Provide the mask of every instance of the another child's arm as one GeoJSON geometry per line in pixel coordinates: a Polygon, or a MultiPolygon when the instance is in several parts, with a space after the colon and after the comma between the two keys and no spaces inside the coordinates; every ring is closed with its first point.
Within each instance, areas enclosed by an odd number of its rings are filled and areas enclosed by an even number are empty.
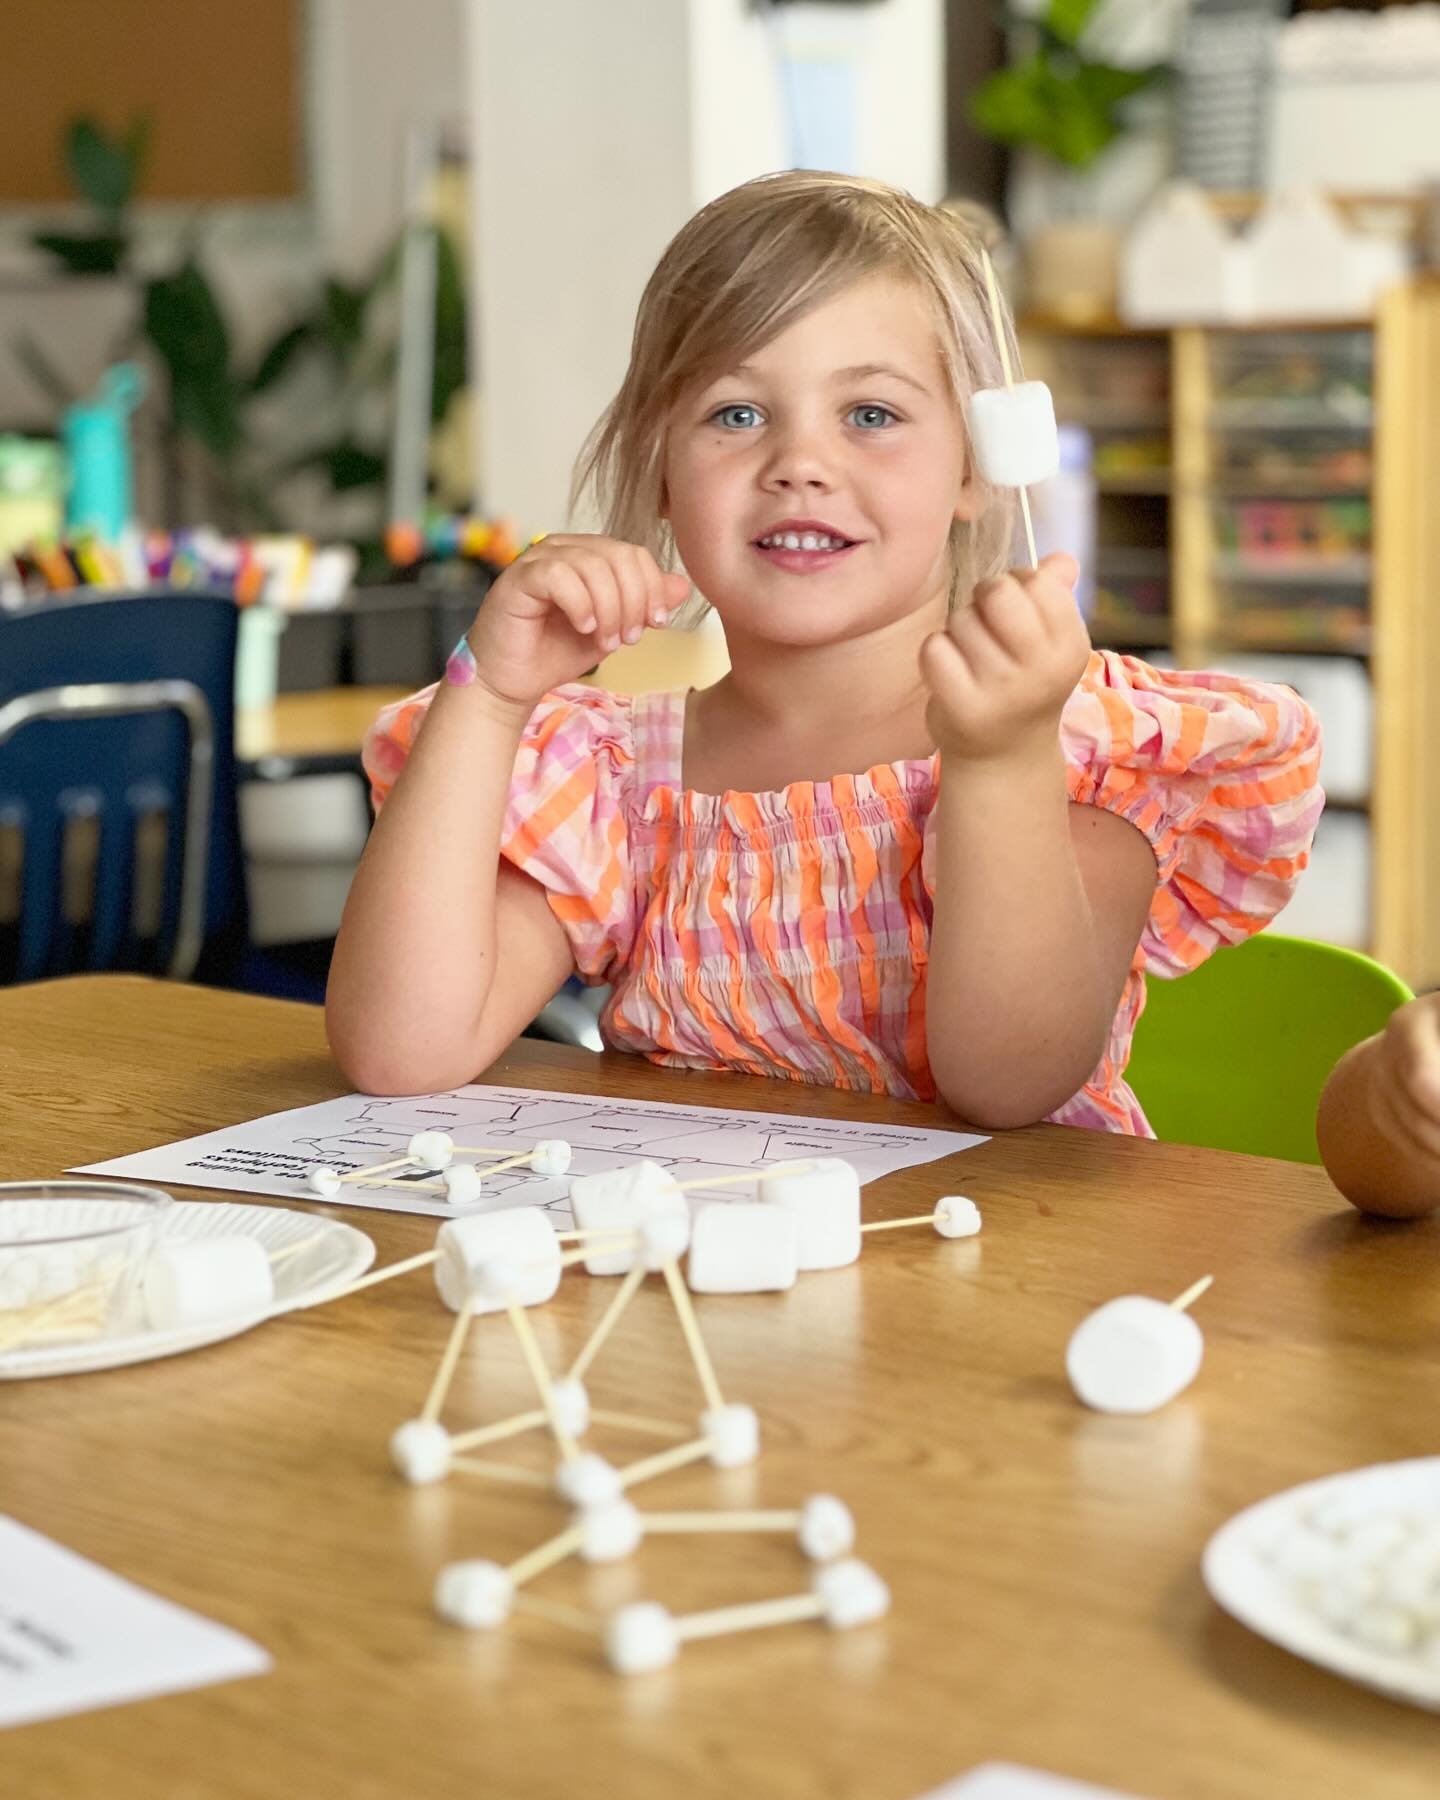
{"type": "Polygon", "coordinates": [[[1317,1138],[1326,1169],[1339,1191],[1360,1210],[1398,1218],[1419,1216],[1440,1205],[1440,994],[1426,996],[1396,1010],[1382,1032],[1356,1046],[1340,1060],[1326,1084],[1317,1115],[1317,1138]]]}
{"type": "Polygon", "coordinates": [[[686,591],[683,578],[663,574],[645,550],[598,537],[548,537],[512,565],[491,589],[467,638],[474,661],[473,680],[440,686],[403,772],[375,824],[349,896],[334,954],[327,996],[327,1028],[333,1053],[348,1077],[368,1093],[438,1091],[469,1080],[521,1031],[574,968],[569,943],[539,884],[501,861],[500,846],[509,784],[520,738],[533,707],[546,692],[592,667],[601,655],[665,619],[686,591]]]}
{"type": "Polygon", "coordinates": [[[954,1109],[973,1123],[1000,1128],[1037,1122],[1077,1093],[1101,1057],[1154,893],[1158,871],[1148,841],[1126,821],[1095,807],[1070,805],[1059,731],[1061,714],[1088,661],[1089,642],[1072,593],[1074,566],[1067,557],[1049,557],[1037,571],[1012,574],[978,588],[973,605],[952,615],[948,630],[930,637],[922,652],[922,671],[931,689],[930,725],[941,754],[935,901],[927,998],[929,1061],[940,1092],[954,1109]]]}

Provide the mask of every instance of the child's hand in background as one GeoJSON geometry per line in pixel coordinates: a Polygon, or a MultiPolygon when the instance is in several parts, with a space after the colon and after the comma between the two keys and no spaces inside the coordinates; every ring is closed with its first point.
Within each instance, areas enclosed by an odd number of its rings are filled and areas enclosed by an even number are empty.
{"type": "Polygon", "coordinates": [[[478,679],[499,700],[529,709],[552,688],[583,675],[620,644],[637,642],[646,627],[664,625],[686,596],[690,586],[685,576],[662,572],[649,550],[600,535],[547,535],[508,567],[488,591],[468,636],[478,679]]]}
{"type": "Polygon", "coordinates": [[[1038,569],[1015,571],[977,586],[971,605],[952,612],[945,631],[932,634],[921,648],[920,669],[932,693],[926,720],[941,754],[976,761],[1001,760],[1056,748],[1061,711],[1087,666],[1091,645],[1072,590],[1079,571],[1072,557],[1058,553],[1044,558],[1038,569]]]}
{"type": "Polygon", "coordinates": [[[1440,1198],[1440,994],[1429,994],[1397,1009],[1375,1042],[1375,1058],[1370,1077],[1372,1104],[1378,1123],[1420,1154],[1433,1160],[1436,1198],[1440,1198]]]}
{"type": "Polygon", "coordinates": [[[1429,994],[1395,1010],[1382,1032],[1350,1049],[1331,1073],[1318,1107],[1317,1136],[1325,1168],[1341,1192],[1361,1210],[1389,1217],[1416,1217],[1440,1205],[1440,994],[1429,994]]]}

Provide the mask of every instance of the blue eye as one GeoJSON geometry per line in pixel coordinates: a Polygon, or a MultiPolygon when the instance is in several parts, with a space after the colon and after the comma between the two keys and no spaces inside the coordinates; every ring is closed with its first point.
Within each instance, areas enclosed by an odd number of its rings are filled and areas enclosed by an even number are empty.
{"type": "Polygon", "coordinates": [[[717,410],[712,416],[712,421],[729,430],[749,430],[759,423],[761,415],[755,406],[743,403],[733,403],[717,410]]]}
{"type": "Polygon", "coordinates": [[[898,422],[897,415],[884,405],[872,403],[855,406],[847,416],[850,422],[862,429],[870,430],[886,428],[891,425],[898,422]]]}

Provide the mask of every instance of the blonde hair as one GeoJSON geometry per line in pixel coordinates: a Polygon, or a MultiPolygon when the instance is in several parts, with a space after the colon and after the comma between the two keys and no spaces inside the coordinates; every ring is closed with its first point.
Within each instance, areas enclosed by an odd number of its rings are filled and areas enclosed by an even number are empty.
{"type": "MultiPolygon", "coordinates": [[[[988,311],[981,247],[999,231],[978,207],[932,207],[881,181],[799,169],[751,180],[708,204],[670,242],[646,287],[638,309],[628,369],[618,392],[592,432],[577,462],[571,496],[572,509],[593,494],[607,534],[649,547],[663,567],[674,567],[675,545],[661,511],[666,428],[678,403],[761,348],[802,317],[863,277],[882,274],[908,282],[930,303],[952,397],[961,409],[974,389],[1001,385],[1001,363],[988,311]]],[[[1013,531],[1013,495],[990,489],[974,522],[953,521],[949,536],[952,596],[1005,565],[1013,531]]]]}

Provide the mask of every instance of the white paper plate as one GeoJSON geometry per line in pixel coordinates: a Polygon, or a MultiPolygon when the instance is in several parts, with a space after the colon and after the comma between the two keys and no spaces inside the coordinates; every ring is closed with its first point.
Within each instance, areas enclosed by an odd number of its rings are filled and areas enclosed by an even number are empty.
{"type": "Polygon", "coordinates": [[[1440,1456],[1372,1466],[1308,1483],[1262,1501],[1234,1517],[1209,1541],[1202,1562],[1204,1578],[1213,1598],[1241,1623],[1292,1653],[1396,1699],[1440,1711],[1440,1668],[1414,1657],[1375,1650],[1333,1629],[1300,1602],[1267,1560],[1267,1552],[1288,1528],[1306,1519],[1319,1504],[1340,1497],[1360,1507],[1440,1509],[1440,1456]]]}
{"type": "MultiPolygon", "coordinates": [[[[276,1302],[294,1303],[362,1275],[375,1259],[375,1245],[367,1235],[344,1223],[303,1212],[239,1203],[178,1201],[167,1212],[157,1235],[192,1240],[241,1235],[257,1238],[268,1251],[278,1251],[309,1237],[315,1240],[275,1269],[276,1302]]],[[[93,1338],[73,1342],[17,1348],[0,1354],[0,1380],[96,1371],[169,1356],[249,1331],[267,1315],[255,1312],[234,1315],[199,1326],[163,1332],[149,1330],[140,1319],[93,1338]]]]}

